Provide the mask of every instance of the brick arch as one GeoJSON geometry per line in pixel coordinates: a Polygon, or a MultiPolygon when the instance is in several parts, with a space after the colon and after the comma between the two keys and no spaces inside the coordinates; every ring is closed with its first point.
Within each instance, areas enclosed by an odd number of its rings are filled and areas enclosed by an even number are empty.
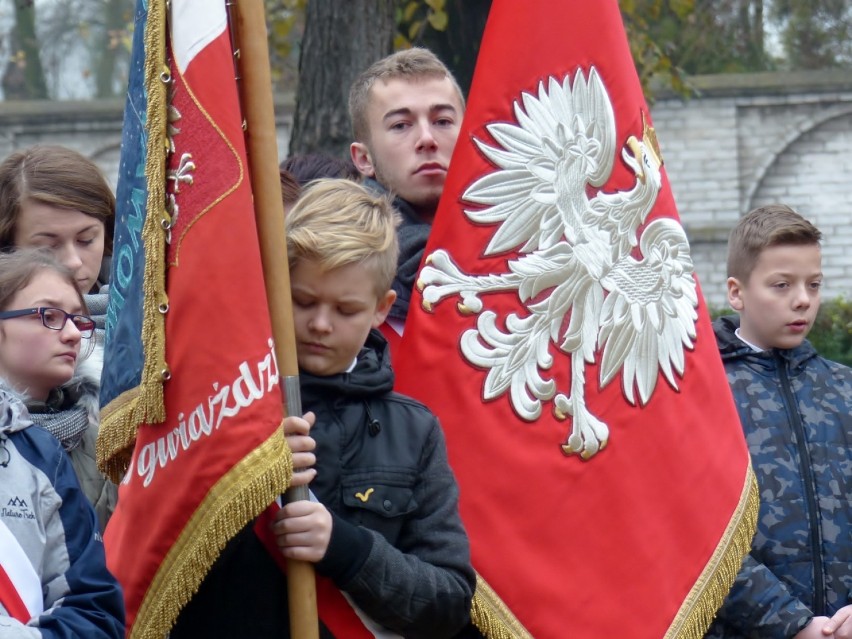
{"type": "Polygon", "coordinates": [[[784,137],[780,139],[776,149],[770,153],[757,169],[755,173],[755,178],[749,186],[743,201],[746,205],[745,211],[749,211],[757,205],[755,199],[767,177],[779,160],[794,144],[826,123],[852,115],[852,105],[846,104],[840,104],[816,113],[813,117],[804,119],[791,131],[784,137]]]}
{"type": "Polygon", "coordinates": [[[852,208],[852,188],[846,176],[852,174],[852,107],[842,112],[825,118],[786,144],[782,152],[774,156],[772,163],[764,171],[759,187],[753,193],[750,205],[759,206],[778,201],[788,204],[814,223],[823,232],[823,270],[826,276],[824,296],[849,295],[849,283],[852,279],[852,256],[850,250],[849,212],[852,208]]]}

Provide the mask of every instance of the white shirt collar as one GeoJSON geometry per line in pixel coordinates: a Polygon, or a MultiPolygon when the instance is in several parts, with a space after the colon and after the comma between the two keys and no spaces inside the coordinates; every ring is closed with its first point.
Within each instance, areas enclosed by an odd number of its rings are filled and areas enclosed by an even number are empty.
{"type": "Polygon", "coordinates": [[[755,352],[761,352],[765,350],[757,346],[744,338],[743,337],[740,332],[739,326],[735,331],[735,336],[747,345],[755,352]]]}

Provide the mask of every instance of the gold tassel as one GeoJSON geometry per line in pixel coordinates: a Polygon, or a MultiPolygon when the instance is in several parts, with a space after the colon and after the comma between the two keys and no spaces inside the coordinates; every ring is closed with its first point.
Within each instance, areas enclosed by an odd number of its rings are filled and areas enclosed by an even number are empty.
{"type": "Polygon", "coordinates": [[[182,609],[197,591],[202,581],[228,541],[270,505],[289,485],[292,475],[292,454],[279,429],[265,442],[240,461],[218,481],[198,508],[161,564],[140,605],[130,639],[160,639],[170,631],[182,609]]]}
{"type": "Polygon", "coordinates": [[[120,481],[129,463],[139,423],[161,423],[165,418],[162,384],[168,373],[165,357],[165,318],[159,307],[167,299],[165,291],[165,232],[161,225],[166,201],[166,165],[168,144],[167,123],[169,70],[166,64],[166,9],[164,0],[150,0],[144,34],[145,61],[144,68],[144,83],[148,97],[145,128],[148,133],[145,172],[148,189],[145,219],[141,235],[145,253],[141,336],[144,360],[139,387],[116,398],[102,411],[100,433],[96,451],[99,468],[115,482],[120,481]]]}
{"type": "Polygon", "coordinates": [[[723,536],[711,558],[680,610],[665,636],[666,639],[702,639],[727,595],[741,567],[743,557],[750,551],[759,513],[759,491],[753,471],[749,463],[739,504],[723,536]]]}
{"type": "Polygon", "coordinates": [[[532,635],[528,632],[484,579],[477,572],[476,581],[476,587],[471,606],[471,619],[474,624],[487,639],[532,639],[532,635]]]}

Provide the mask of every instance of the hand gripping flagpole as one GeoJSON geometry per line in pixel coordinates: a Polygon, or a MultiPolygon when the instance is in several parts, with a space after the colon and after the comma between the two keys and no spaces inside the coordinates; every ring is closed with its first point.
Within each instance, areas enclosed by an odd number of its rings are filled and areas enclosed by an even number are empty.
{"type": "MultiPolygon", "coordinates": [[[[289,416],[302,414],[290,291],[290,280],[285,238],[284,212],[278,165],[278,154],[264,6],[263,0],[239,0],[230,4],[236,7],[235,29],[239,48],[235,53],[241,77],[240,88],[242,105],[245,121],[247,150],[263,268],[277,360],[283,381],[286,400],[285,414],[289,416]]],[[[288,559],[287,566],[288,600],[291,636],[295,639],[318,639],[319,633],[314,569],[311,563],[288,559]]],[[[308,486],[290,488],[286,493],[287,502],[309,499],[308,486]]]]}

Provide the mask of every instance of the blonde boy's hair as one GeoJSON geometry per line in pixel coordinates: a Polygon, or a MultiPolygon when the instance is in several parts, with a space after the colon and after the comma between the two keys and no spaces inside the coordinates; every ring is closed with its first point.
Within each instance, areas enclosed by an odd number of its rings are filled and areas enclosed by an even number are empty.
{"type": "Polygon", "coordinates": [[[465,103],[462,91],[457,82],[447,67],[429,49],[414,47],[390,55],[374,63],[359,75],[351,87],[348,104],[354,139],[359,142],[369,142],[369,126],[367,116],[367,111],[370,101],[370,91],[377,80],[385,82],[395,79],[403,79],[413,82],[429,79],[438,79],[449,78],[458,95],[462,109],[465,103]]]}
{"type": "Polygon", "coordinates": [[[321,179],[308,184],[294,207],[285,218],[286,236],[289,263],[291,271],[301,259],[311,260],[324,272],[353,264],[367,265],[374,275],[377,295],[382,296],[389,291],[396,272],[399,251],[396,230],[401,220],[387,196],[375,195],[358,183],[344,179],[321,179]]]}
{"type": "Polygon", "coordinates": [[[787,205],[779,204],[772,204],[752,210],[742,218],[731,233],[728,244],[727,275],[746,283],[755,267],[762,251],[768,248],[781,245],[806,246],[819,244],[823,235],[816,227],[787,205]]]}

